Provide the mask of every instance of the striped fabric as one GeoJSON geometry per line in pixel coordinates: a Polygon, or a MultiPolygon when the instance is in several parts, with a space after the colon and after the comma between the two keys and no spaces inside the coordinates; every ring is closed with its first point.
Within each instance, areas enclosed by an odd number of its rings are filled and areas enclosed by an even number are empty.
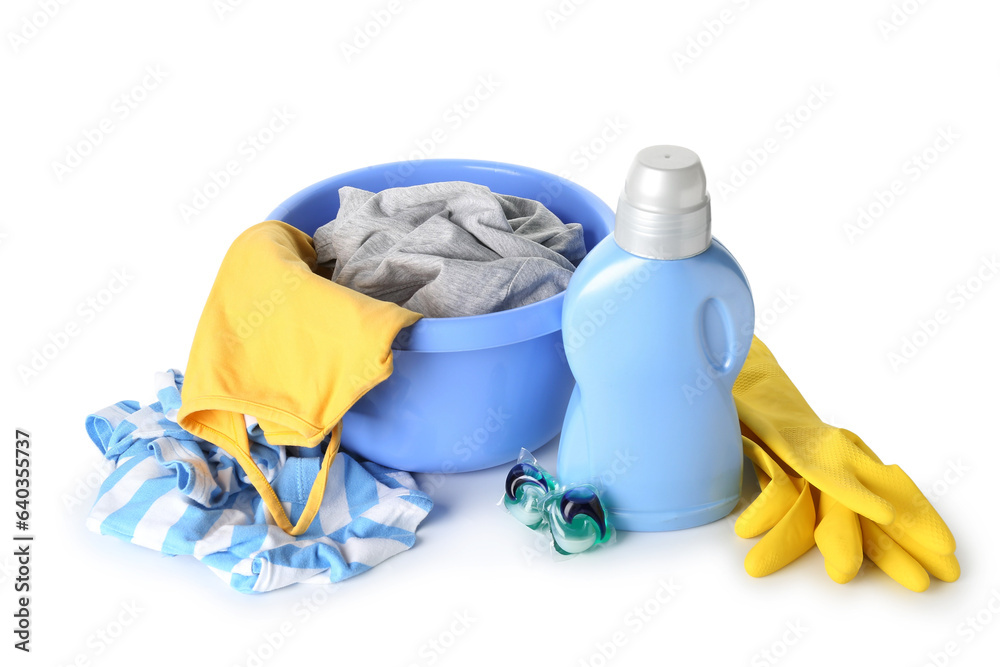
{"type": "MultiPolygon", "coordinates": [[[[410,474],[352,458],[346,451],[336,454],[319,514],[304,534],[294,538],[277,527],[235,460],[221,449],[181,429],[176,422],[183,376],[175,370],[156,374],[157,402],[143,407],[133,401],[122,401],[88,417],[86,427],[91,439],[115,467],[103,483],[86,523],[90,530],[168,554],[194,556],[241,593],[261,593],[296,583],[329,583],[353,576],[414,545],[416,528],[430,510],[432,502],[418,487],[410,474]]],[[[274,488],[293,523],[300,514],[320,465],[320,447],[298,450],[268,445],[255,421],[247,417],[252,456],[274,488]]]]}

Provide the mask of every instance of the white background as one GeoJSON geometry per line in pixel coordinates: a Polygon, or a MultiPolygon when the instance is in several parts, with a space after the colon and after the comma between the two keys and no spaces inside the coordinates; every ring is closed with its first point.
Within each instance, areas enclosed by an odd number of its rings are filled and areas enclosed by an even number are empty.
{"type": "MultiPolygon", "coordinates": [[[[13,532],[12,452],[14,427],[30,429],[34,440],[33,653],[12,650],[11,548],[1,548],[3,664],[254,664],[253,653],[274,664],[487,665],[810,664],[995,665],[1000,624],[1000,581],[997,553],[997,333],[1000,280],[983,264],[1000,250],[996,211],[1000,56],[995,38],[1000,6],[987,1],[928,2],[879,0],[670,3],[607,0],[530,2],[406,1],[357,53],[344,51],[389,0],[352,3],[295,2],[68,2],[47,19],[35,0],[7,0],[2,13],[3,162],[0,262],[5,297],[0,536],[13,532]],[[957,537],[963,576],[912,594],[869,565],[847,586],[830,582],[816,550],[771,577],[752,579],[741,564],[752,542],[735,537],[730,519],[674,534],[627,534],[610,550],[560,563],[534,551],[532,534],[496,508],[504,469],[452,477],[432,491],[437,504],[412,550],[342,585],[240,596],[193,559],[171,559],[84,530],[100,456],[82,430],[85,415],[119,399],[151,400],[153,371],[183,366],[201,309],[228,243],[294,192],[320,179],[361,166],[424,155],[504,160],[564,174],[614,204],[632,155],[653,143],[676,143],[698,151],[710,178],[716,234],[742,263],[755,293],[759,333],[822,417],[856,431],[885,461],[899,463],[933,500],[957,537]],[[23,380],[18,371],[54,335],[75,321],[81,331],[35,376],[23,380]],[[241,172],[189,221],[180,212],[229,160],[238,160],[241,172]],[[84,320],[77,305],[105,289],[116,270],[129,275],[128,285],[95,317],[84,320]],[[276,108],[295,116],[251,161],[239,146],[268,124],[276,108]],[[57,167],[106,117],[112,128],[75,169],[57,167]],[[874,210],[897,178],[899,194],[852,239],[860,207],[874,210]],[[109,646],[95,633],[111,629],[134,603],[138,615],[109,646]],[[607,661],[599,648],[620,630],[627,642],[607,661]],[[914,336],[920,347],[901,365],[890,360],[914,336]],[[945,317],[932,336],[914,335],[940,309],[945,317]],[[654,602],[662,580],[678,588],[669,603],[654,602]],[[645,605],[654,612],[639,624],[628,614],[645,605]],[[122,119],[122,94],[133,95],[134,108],[122,119]],[[451,646],[441,655],[429,648],[432,639],[451,646]],[[959,284],[979,291],[958,299],[959,284]],[[932,163],[913,168],[924,151],[932,163]]],[[[538,455],[554,465],[554,442],[538,455]]]]}

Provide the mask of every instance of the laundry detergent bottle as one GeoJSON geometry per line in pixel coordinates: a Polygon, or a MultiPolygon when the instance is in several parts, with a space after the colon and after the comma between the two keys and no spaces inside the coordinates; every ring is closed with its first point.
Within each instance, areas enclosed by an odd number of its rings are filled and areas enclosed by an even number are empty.
{"type": "Polygon", "coordinates": [[[618,205],[614,230],[581,261],[565,292],[562,325],[565,354],[576,381],[564,421],[559,448],[557,478],[564,484],[590,482],[598,485],[616,528],[635,531],[675,530],[704,524],[726,516],[736,506],[741,490],[743,454],[740,428],[732,394],[733,383],[745,360],[753,334],[754,310],[748,282],[736,260],[711,234],[710,202],[701,161],[693,151],[677,146],[661,145],[643,149],[632,162],[618,205]]]}

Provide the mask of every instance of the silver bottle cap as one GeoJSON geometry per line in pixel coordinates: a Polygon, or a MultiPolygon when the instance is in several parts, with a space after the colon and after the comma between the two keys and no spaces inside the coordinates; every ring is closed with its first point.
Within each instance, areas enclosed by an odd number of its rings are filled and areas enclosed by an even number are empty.
{"type": "Polygon", "coordinates": [[[632,254],[653,259],[680,259],[696,255],[707,250],[711,243],[711,222],[710,203],[705,174],[698,156],[691,150],[679,146],[659,145],[643,149],[633,160],[617,208],[614,236],[619,246],[632,254]]]}

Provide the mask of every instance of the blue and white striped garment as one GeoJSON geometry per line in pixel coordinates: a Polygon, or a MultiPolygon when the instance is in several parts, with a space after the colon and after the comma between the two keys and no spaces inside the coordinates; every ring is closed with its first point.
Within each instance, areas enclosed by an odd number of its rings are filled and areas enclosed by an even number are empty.
{"type": "MultiPolygon", "coordinates": [[[[433,505],[409,473],[397,471],[338,452],[331,466],[330,477],[318,515],[304,534],[293,538],[276,525],[234,458],[220,448],[183,430],[176,422],[184,376],[174,370],[156,374],[157,402],[142,408],[136,401],[123,401],[87,417],[87,432],[106,458],[117,464],[102,485],[86,523],[90,530],[168,554],[195,556],[239,592],[263,593],[295,583],[333,583],[360,573],[415,544],[415,531],[433,505]]],[[[320,447],[305,449],[270,446],[253,419],[247,418],[252,457],[276,491],[293,523],[300,515],[320,466],[320,447]]]]}

